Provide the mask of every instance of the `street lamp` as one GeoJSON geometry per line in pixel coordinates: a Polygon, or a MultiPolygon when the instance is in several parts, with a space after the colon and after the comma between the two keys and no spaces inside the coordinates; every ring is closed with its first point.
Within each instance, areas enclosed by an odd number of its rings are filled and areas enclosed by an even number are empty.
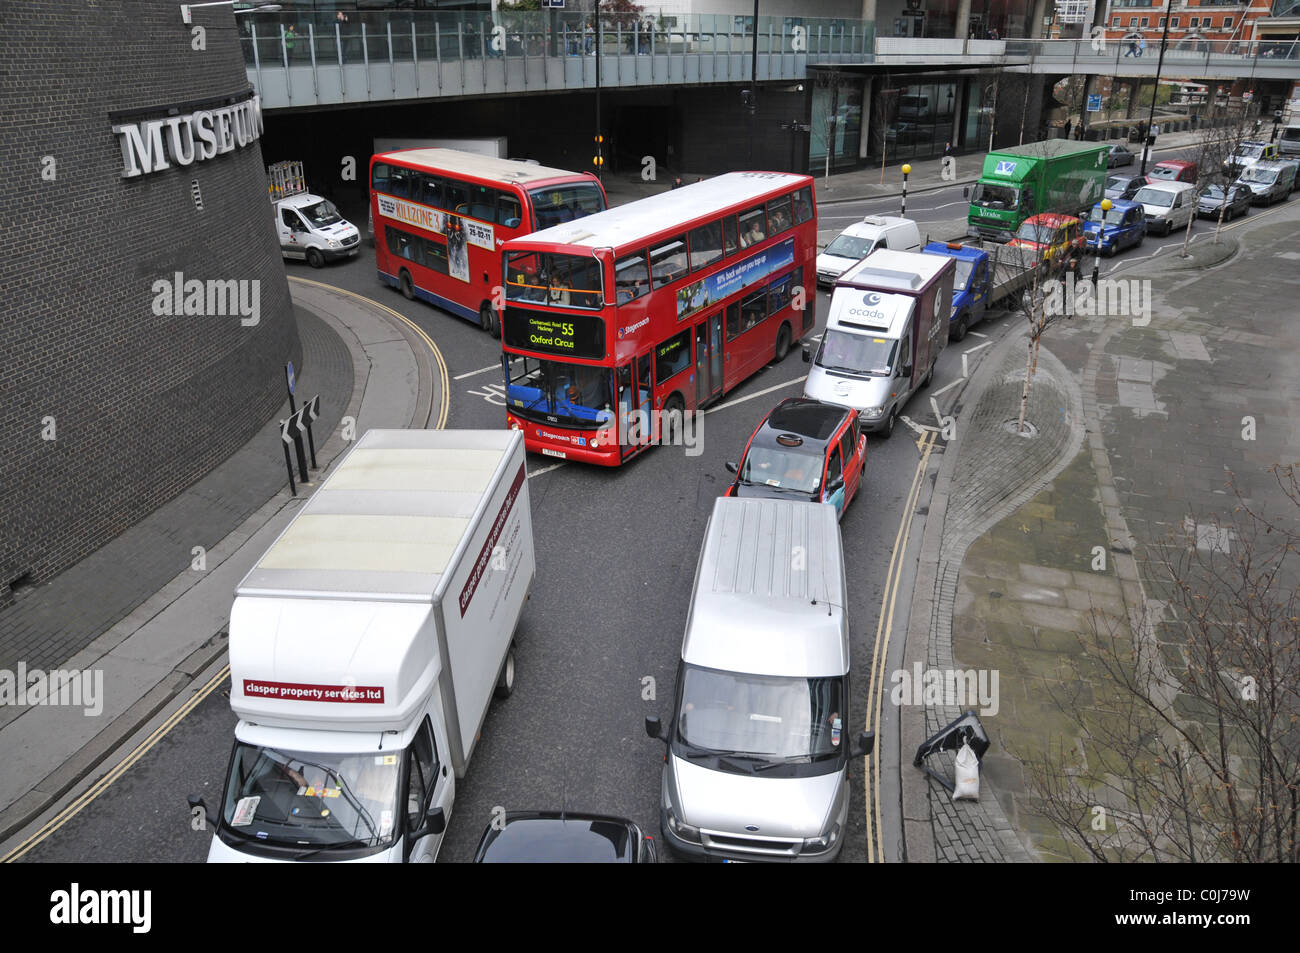
{"type": "Polygon", "coordinates": [[[1098,233],[1098,241],[1094,256],[1094,267],[1092,273],[1092,283],[1095,292],[1098,280],[1100,259],[1102,252],[1102,240],[1104,233],[1104,229],[1105,217],[1114,206],[1111,200],[1103,198],[1099,204],[1103,214],[1103,219],[1102,228],[1098,233]]]}
{"type": "MultiPolygon", "coordinates": [[[[192,24],[192,10],[205,7],[224,6],[233,6],[238,2],[245,2],[245,0],[210,0],[206,2],[180,5],[183,23],[187,25],[192,24]]],[[[253,12],[277,12],[281,10],[281,4],[264,3],[254,6],[248,9],[233,11],[234,15],[253,12]]]]}
{"type": "Polygon", "coordinates": [[[901,168],[903,176],[903,181],[900,216],[906,218],[906,213],[907,181],[912,168],[910,164],[904,164],[901,168]]]}
{"type": "Polygon", "coordinates": [[[1159,81],[1171,19],[1172,3],[1167,0],[1161,44],[1153,89],[1152,103],[1144,141],[1144,146],[1140,174],[1145,176],[1148,158],[1149,148],[1152,143],[1151,129],[1153,128],[1155,108],[1158,97],[1159,81]]]}

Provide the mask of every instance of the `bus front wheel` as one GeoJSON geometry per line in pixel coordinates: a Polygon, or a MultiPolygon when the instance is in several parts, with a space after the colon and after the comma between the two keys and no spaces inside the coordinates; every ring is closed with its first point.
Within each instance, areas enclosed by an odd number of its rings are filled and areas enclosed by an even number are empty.
{"type": "Polygon", "coordinates": [[[788,324],[783,324],[779,331],[775,347],[775,352],[774,363],[779,363],[786,357],[790,350],[792,334],[788,324]]]}
{"type": "Polygon", "coordinates": [[[409,300],[414,300],[415,296],[412,281],[409,272],[402,270],[399,276],[399,288],[404,297],[409,300]]]}

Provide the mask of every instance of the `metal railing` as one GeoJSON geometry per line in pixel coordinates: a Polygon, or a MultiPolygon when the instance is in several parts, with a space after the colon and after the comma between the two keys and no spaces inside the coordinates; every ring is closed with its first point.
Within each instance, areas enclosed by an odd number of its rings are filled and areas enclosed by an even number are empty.
{"type": "MultiPolygon", "coordinates": [[[[237,18],[246,65],[257,68],[448,61],[468,59],[593,56],[598,42],[592,15],[554,11],[476,13],[382,10],[332,12],[252,12],[237,18]]],[[[713,15],[689,15],[667,19],[602,13],[600,39],[602,55],[713,54],[752,53],[755,33],[747,18],[713,15]]],[[[873,21],[813,18],[759,17],[757,47],[759,54],[799,54],[811,56],[869,56],[874,49],[875,31],[873,21]]]]}

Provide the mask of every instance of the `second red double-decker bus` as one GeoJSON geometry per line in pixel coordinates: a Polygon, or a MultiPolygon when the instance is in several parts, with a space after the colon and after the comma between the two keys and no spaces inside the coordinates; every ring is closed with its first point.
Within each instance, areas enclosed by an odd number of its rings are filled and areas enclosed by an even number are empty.
{"type": "Polygon", "coordinates": [[[500,285],[500,248],[509,239],[598,212],[608,207],[600,181],[593,174],[568,172],[538,165],[439,148],[396,151],[372,156],[370,171],[376,261],[380,279],[398,289],[409,299],[418,298],[473,321],[495,336],[500,328],[492,291],[500,285]]]}
{"type": "Polygon", "coordinates": [[[770,361],[784,359],[794,342],[815,325],[815,293],[804,289],[815,280],[816,226],[812,180],[808,176],[766,172],[729,173],[507,242],[504,251],[506,301],[502,325],[508,424],[524,431],[528,450],[613,467],[674,432],[686,413],[716,401],[770,361]]]}

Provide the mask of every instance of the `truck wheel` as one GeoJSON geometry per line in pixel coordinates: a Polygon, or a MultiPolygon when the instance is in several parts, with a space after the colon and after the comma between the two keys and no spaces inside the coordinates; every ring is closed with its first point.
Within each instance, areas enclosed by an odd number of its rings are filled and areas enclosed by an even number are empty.
{"type": "Polygon", "coordinates": [[[307,261],[310,266],[314,268],[321,268],[324,263],[324,258],[321,252],[315,248],[308,248],[306,255],[307,261]]]}
{"type": "Polygon", "coordinates": [[[412,282],[410,274],[405,270],[401,270],[399,277],[399,288],[404,297],[409,300],[414,300],[415,296],[412,282]]]}
{"type": "Polygon", "coordinates": [[[897,414],[897,408],[895,407],[890,409],[885,425],[880,432],[883,439],[887,439],[892,436],[894,430],[897,414]]]}
{"type": "Polygon", "coordinates": [[[481,329],[494,338],[499,338],[500,334],[500,325],[494,308],[489,303],[485,303],[480,307],[479,317],[481,329]]]}
{"type": "Polygon", "coordinates": [[[780,363],[789,353],[791,342],[791,332],[788,324],[783,324],[778,333],[775,349],[774,363],[780,363]]]}
{"type": "Polygon", "coordinates": [[[494,697],[501,700],[507,698],[512,694],[515,677],[515,663],[514,648],[513,643],[508,651],[494,690],[494,697]]]}
{"type": "Polygon", "coordinates": [[[962,341],[966,335],[968,328],[968,315],[963,313],[959,319],[957,324],[951,336],[953,341],[958,342],[962,341]]]}

